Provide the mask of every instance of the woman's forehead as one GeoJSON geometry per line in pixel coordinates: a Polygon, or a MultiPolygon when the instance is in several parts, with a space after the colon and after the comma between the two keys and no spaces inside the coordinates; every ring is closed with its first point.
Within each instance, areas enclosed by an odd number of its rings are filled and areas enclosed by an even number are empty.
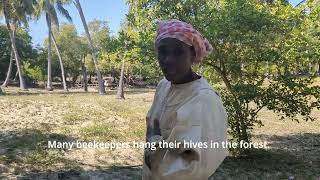
{"type": "Polygon", "coordinates": [[[179,40],[175,38],[165,38],[163,39],[159,42],[158,47],[163,46],[161,47],[166,46],[171,46],[186,47],[186,48],[190,47],[190,46],[182,41],[179,40]]]}

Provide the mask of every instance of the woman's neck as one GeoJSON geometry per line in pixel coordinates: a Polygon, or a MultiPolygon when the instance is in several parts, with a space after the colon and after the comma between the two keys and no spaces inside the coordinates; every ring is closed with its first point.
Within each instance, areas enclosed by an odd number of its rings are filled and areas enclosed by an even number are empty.
{"type": "Polygon", "coordinates": [[[196,74],[196,73],[191,70],[190,69],[189,73],[187,73],[185,77],[184,77],[180,80],[177,82],[171,82],[174,84],[182,84],[186,83],[191,82],[193,81],[201,78],[202,77],[196,74]]]}

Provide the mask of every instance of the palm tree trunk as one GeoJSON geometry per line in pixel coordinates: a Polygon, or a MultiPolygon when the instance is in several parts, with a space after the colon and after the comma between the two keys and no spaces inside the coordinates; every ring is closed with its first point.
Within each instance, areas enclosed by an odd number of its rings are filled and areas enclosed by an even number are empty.
{"type": "Polygon", "coordinates": [[[125,61],[123,57],[122,59],[122,63],[121,72],[119,84],[117,92],[117,99],[125,99],[124,96],[123,86],[124,82],[123,84],[124,76],[124,67],[125,61]]]}
{"type": "Polygon", "coordinates": [[[16,71],[15,76],[13,80],[15,82],[16,82],[18,78],[18,73],[19,75],[18,71],[16,71]]]}
{"type": "Polygon", "coordinates": [[[81,59],[82,71],[83,78],[84,90],[86,92],[88,92],[88,87],[87,83],[88,85],[87,73],[85,65],[85,57],[84,55],[81,59]]]}
{"type": "Polygon", "coordinates": [[[65,77],[65,73],[62,59],[60,52],[60,51],[56,42],[56,40],[53,34],[51,34],[52,36],[53,43],[57,52],[59,60],[61,70],[61,74],[63,83],[64,90],[67,91],[68,91],[68,90],[65,77]]]}
{"type": "Polygon", "coordinates": [[[26,83],[25,83],[23,70],[20,63],[21,63],[20,60],[18,52],[16,45],[15,33],[13,33],[8,17],[8,13],[6,7],[6,1],[4,1],[3,10],[7,27],[8,29],[11,42],[12,49],[14,52],[17,68],[17,70],[19,73],[20,89],[25,90],[27,90],[26,83]]]}
{"type": "Polygon", "coordinates": [[[98,80],[99,88],[99,94],[102,95],[106,94],[106,93],[103,80],[102,81],[102,76],[100,72],[98,67],[98,63],[96,55],[95,46],[94,48],[93,42],[90,35],[86,21],[84,15],[81,5],[79,1],[80,0],[75,0],[74,3],[78,11],[82,21],[86,34],[88,43],[90,47],[92,55],[92,58],[94,63],[97,76],[98,80]]]}
{"type": "Polygon", "coordinates": [[[20,85],[20,89],[25,90],[27,90],[27,88],[24,77],[24,73],[20,63],[21,63],[20,60],[20,59],[17,48],[16,47],[15,40],[15,36],[13,35],[12,41],[14,41],[14,42],[12,46],[13,46],[14,54],[15,54],[15,58],[18,74],[20,85]]]}
{"type": "Polygon", "coordinates": [[[13,59],[14,53],[12,49],[11,51],[10,60],[8,69],[5,81],[3,82],[2,87],[7,87],[8,83],[9,83],[12,70],[13,59]]]}
{"type": "Polygon", "coordinates": [[[49,14],[46,14],[46,17],[48,29],[48,58],[47,81],[47,90],[51,91],[53,90],[52,81],[52,60],[51,56],[52,40],[52,27],[51,18],[49,14]]]}

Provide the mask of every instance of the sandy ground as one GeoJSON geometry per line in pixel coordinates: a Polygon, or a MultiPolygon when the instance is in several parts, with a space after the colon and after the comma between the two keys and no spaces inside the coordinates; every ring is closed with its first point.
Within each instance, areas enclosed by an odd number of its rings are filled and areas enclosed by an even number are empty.
{"type": "MultiPolygon", "coordinates": [[[[68,93],[57,90],[51,93],[37,89],[31,89],[27,92],[21,92],[14,88],[5,89],[7,95],[0,98],[0,178],[5,179],[131,179],[141,179],[142,148],[134,148],[109,150],[111,149],[75,148],[60,148],[54,149],[48,148],[48,141],[67,142],[91,142],[95,140],[101,142],[143,142],[145,131],[145,115],[151,104],[155,90],[143,89],[125,92],[126,100],[116,100],[114,91],[108,91],[108,95],[100,96],[95,93],[84,93],[75,89],[68,93]]],[[[259,117],[264,125],[253,130],[253,142],[267,142],[267,148],[256,152],[253,156],[246,158],[228,157],[211,179],[286,179],[290,178],[299,179],[320,179],[320,120],[312,122],[294,122],[290,120],[280,121],[276,114],[263,109],[259,117]]],[[[320,111],[315,111],[313,115],[320,118],[320,111]]]]}

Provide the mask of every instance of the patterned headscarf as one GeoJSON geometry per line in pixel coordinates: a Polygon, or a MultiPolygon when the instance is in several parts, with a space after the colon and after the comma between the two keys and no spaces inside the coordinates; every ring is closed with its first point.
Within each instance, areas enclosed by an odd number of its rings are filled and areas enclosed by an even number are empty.
{"type": "Polygon", "coordinates": [[[201,63],[204,57],[208,55],[212,51],[212,47],[208,40],[203,37],[197,30],[193,28],[193,26],[189,24],[176,19],[170,19],[172,20],[163,21],[158,24],[157,33],[155,41],[155,47],[156,51],[158,49],[158,45],[161,40],[165,38],[174,38],[179,40],[189,45],[189,46],[193,46],[195,50],[196,56],[193,63],[197,64],[201,63]]]}

